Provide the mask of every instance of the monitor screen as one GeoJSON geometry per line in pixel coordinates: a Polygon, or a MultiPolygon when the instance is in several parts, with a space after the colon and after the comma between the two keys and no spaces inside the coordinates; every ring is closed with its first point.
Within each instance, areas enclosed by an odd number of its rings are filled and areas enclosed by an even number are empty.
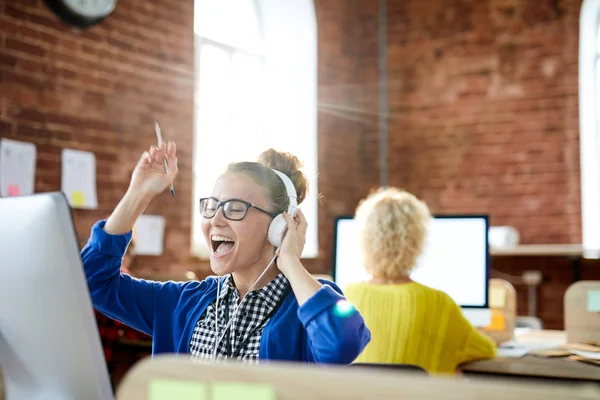
{"type": "MultiPolygon", "coordinates": [[[[449,295],[462,307],[487,308],[489,268],[488,229],[488,216],[435,216],[431,220],[424,250],[410,276],[413,280],[430,287],[441,290],[449,295]]],[[[336,283],[342,288],[351,282],[362,281],[370,278],[364,268],[356,222],[350,217],[341,217],[336,220],[336,233],[333,276],[336,283]]]]}

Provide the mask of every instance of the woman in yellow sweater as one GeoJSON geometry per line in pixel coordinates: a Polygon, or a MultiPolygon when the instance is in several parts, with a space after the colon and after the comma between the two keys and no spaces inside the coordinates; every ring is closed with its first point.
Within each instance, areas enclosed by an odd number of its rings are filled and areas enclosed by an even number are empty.
{"type": "Polygon", "coordinates": [[[358,206],[356,219],[360,226],[362,250],[366,269],[372,278],[367,282],[350,284],[344,291],[348,300],[354,304],[364,318],[372,333],[372,340],[355,362],[364,363],[410,364],[419,366],[431,373],[454,373],[459,364],[478,359],[493,358],[496,353],[495,343],[470,325],[463,315],[459,307],[447,294],[412,281],[409,276],[424,246],[430,214],[427,206],[411,194],[397,189],[384,189],[371,195],[358,206]]]}

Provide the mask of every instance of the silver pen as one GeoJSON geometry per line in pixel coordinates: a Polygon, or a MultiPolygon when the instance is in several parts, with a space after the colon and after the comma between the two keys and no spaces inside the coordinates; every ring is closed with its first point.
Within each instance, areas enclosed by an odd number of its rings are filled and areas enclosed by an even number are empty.
{"type": "MultiPolygon", "coordinates": [[[[161,131],[159,126],[157,122],[155,122],[155,129],[159,145],[162,141],[163,142],[161,131]]],[[[168,164],[167,159],[165,156],[163,159],[164,169],[165,167],[165,173],[168,174],[168,164]]],[[[170,182],[169,187],[171,195],[171,196],[175,196],[175,192],[174,187],[172,182],[170,182]]]]}

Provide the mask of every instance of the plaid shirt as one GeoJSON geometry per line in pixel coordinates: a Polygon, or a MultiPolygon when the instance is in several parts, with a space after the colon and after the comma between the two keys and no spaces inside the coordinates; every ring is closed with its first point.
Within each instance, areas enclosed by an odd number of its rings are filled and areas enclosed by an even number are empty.
{"type": "MultiPolygon", "coordinates": [[[[271,315],[279,305],[283,299],[288,282],[281,272],[276,278],[263,288],[249,292],[241,305],[240,310],[233,316],[239,301],[239,293],[230,274],[223,279],[219,300],[218,320],[219,328],[219,337],[221,337],[230,318],[234,316],[234,320],[219,344],[217,355],[219,359],[229,358],[241,360],[248,363],[258,363],[258,356],[262,332],[271,315]]],[[[190,344],[190,351],[193,358],[212,358],[215,340],[215,315],[216,299],[208,305],[208,306],[197,322],[193,332],[190,344]]]]}

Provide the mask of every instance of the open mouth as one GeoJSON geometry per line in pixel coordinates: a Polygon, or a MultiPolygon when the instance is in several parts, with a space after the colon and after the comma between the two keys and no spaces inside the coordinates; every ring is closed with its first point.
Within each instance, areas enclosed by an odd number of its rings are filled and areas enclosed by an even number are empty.
{"type": "Polygon", "coordinates": [[[217,256],[223,256],[230,252],[233,248],[235,244],[234,240],[228,237],[217,235],[211,235],[211,243],[213,254],[217,256]]]}

